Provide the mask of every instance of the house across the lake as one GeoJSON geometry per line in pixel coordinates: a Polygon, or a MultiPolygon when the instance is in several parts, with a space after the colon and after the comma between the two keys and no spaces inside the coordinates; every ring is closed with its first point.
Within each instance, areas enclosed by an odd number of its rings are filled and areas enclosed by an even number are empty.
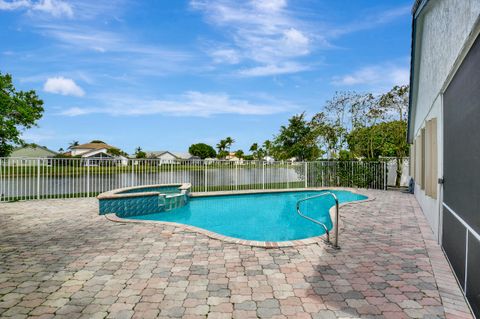
{"type": "Polygon", "coordinates": [[[9,157],[16,158],[51,158],[56,156],[58,152],[51,150],[46,147],[34,144],[28,144],[23,146],[15,148],[12,152],[9,157]]]}
{"type": "Polygon", "coordinates": [[[70,155],[73,157],[81,157],[86,159],[90,159],[89,164],[91,166],[97,165],[101,159],[116,159],[123,165],[128,165],[128,157],[118,154],[113,154],[112,150],[119,150],[119,148],[110,145],[103,142],[98,141],[92,141],[92,142],[79,145],[71,147],[70,155]]]}
{"type": "Polygon", "coordinates": [[[160,151],[145,151],[146,155],[147,153],[147,158],[154,159],[159,159],[161,164],[170,164],[177,163],[180,161],[197,161],[201,160],[200,157],[189,154],[191,153],[186,152],[182,152],[160,151]]]}
{"type": "Polygon", "coordinates": [[[43,166],[47,166],[51,165],[51,159],[55,157],[58,153],[43,146],[38,145],[34,144],[27,144],[20,147],[15,148],[10,155],[12,165],[21,166],[35,166],[39,165],[43,166]]]}

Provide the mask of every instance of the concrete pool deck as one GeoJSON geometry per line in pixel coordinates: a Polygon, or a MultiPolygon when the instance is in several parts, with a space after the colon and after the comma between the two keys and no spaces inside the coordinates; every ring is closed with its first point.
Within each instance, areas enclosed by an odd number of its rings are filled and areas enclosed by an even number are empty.
{"type": "Polygon", "coordinates": [[[97,199],[46,200],[0,204],[0,317],[83,318],[165,318],[174,317],[197,318],[368,318],[472,318],[446,260],[435,241],[419,207],[413,196],[391,191],[363,191],[376,200],[341,207],[340,251],[336,251],[322,244],[266,249],[221,241],[191,230],[164,224],[114,223],[99,215],[97,199]]]}

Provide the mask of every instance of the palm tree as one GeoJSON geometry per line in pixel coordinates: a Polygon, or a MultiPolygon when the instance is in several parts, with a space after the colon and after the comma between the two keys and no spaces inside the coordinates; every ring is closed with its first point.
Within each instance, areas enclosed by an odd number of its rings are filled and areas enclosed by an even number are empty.
{"type": "Polygon", "coordinates": [[[230,151],[230,147],[235,143],[235,140],[230,137],[228,137],[225,139],[226,145],[226,146],[228,149],[228,151],[230,151]]]}
{"type": "Polygon", "coordinates": [[[69,143],[69,145],[68,149],[72,149],[74,147],[79,146],[79,142],[77,141],[71,141],[73,142],[69,143]]]}
{"type": "Polygon", "coordinates": [[[226,140],[220,140],[220,142],[216,145],[216,149],[217,148],[219,152],[225,151],[225,148],[226,150],[228,144],[226,140]]]}
{"type": "Polygon", "coordinates": [[[263,144],[263,146],[265,150],[266,155],[269,156],[270,154],[270,153],[272,146],[272,142],[270,140],[266,140],[263,144]]]}
{"type": "Polygon", "coordinates": [[[249,149],[255,159],[258,159],[258,143],[253,143],[250,148],[251,149],[249,149]]]}

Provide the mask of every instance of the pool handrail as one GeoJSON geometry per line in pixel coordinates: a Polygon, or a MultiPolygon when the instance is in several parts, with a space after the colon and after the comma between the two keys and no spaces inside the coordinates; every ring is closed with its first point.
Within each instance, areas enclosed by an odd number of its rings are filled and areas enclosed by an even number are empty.
{"type": "Polygon", "coordinates": [[[335,201],[335,221],[334,225],[335,239],[333,245],[334,248],[339,249],[338,242],[338,237],[339,209],[339,202],[337,196],[332,192],[323,192],[323,193],[298,200],[296,204],[296,209],[298,214],[302,217],[310,221],[322,226],[325,230],[326,234],[326,242],[330,244],[330,233],[327,226],[325,224],[318,221],[310,217],[303,214],[300,209],[300,203],[309,200],[325,196],[332,196],[335,201]]]}

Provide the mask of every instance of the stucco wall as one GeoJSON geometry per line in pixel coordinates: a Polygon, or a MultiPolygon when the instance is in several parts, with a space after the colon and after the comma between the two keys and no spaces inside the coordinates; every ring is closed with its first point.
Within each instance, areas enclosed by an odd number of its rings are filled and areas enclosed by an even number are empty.
{"type": "Polygon", "coordinates": [[[415,136],[423,125],[426,116],[440,92],[453,67],[455,62],[472,30],[477,19],[480,13],[480,0],[431,0],[426,7],[417,21],[417,40],[421,42],[420,49],[416,53],[419,57],[419,63],[414,67],[417,69],[418,89],[416,100],[416,112],[414,130],[415,136]]]}
{"type": "MultiPolygon", "coordinates": [[[[416,48],[415,79],[418,84],[414,100],[416,110],[414,120],[414,137],[418,136],[426,121],[432,118],[437,118],[438,172],[438,178],[443,177],[443,117],[442,91],[450,76],[455,72],[454,67],[467,41],[472,39],[472,33],[480,13],[480,0],[430,0],[428,4],[417,19],[416,42],[416,48]]],[[[426,196],[424,191],[416,184],[415,195],[436,236],[440,236],[439,232],[441,191],[438,185],[437,199],[426,196]]]]}

